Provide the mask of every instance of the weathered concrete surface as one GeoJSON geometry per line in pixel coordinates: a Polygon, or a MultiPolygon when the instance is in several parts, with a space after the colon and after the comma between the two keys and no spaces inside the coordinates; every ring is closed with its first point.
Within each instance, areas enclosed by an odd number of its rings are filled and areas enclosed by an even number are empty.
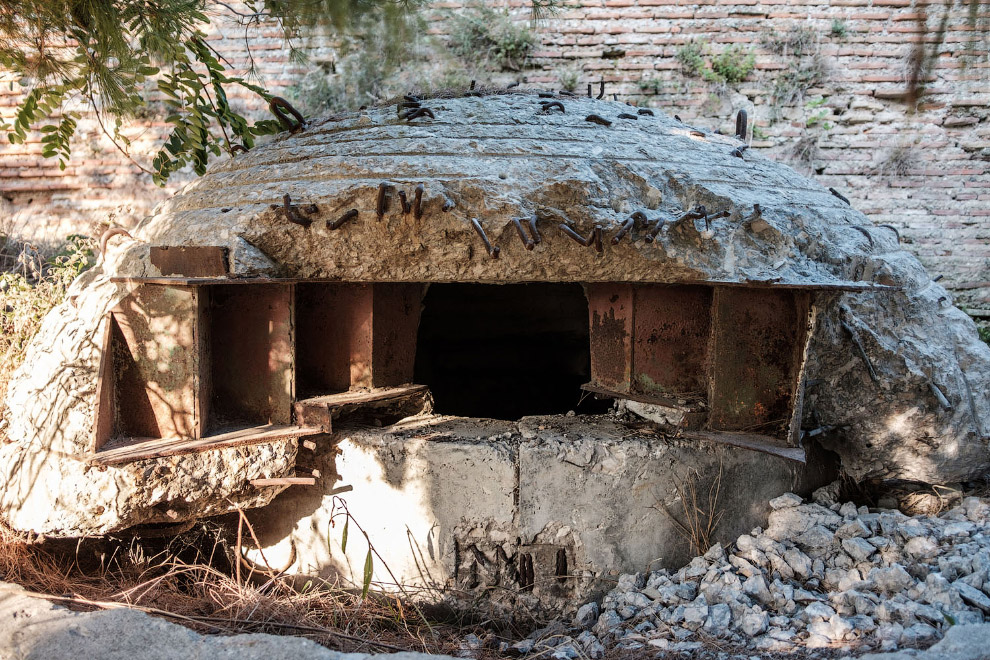
{"type": "Polygon", "coordinates": [[[395,660],[421,660],[450,657],[410,652],[387,654],[342,653],[330,650],[304,638],[263,634],[244,634],[229,636],[203,635],[184,627],[136,610],[122,609],[76,612],[44,600],[16,585],[0,582],[0,657],[9,660],[55,660],[85,658],[105,660],[269,660],[273,658],[292,658],[296,660],[365,660],[372,658],[395,660]]]}
{"type": "MultiPolygon", "coordinates": [[[[395,580],[417,593],[460,595],[488,590],[492,601],[567,610],[584,598],[610,588],[620,573],[679,566],[694,554],[662,507],[683,521],[683,507],[676,486],[695,483],[703,509],[712,484],[719,483],[720,496],[713,509],[723,513],[714,537],[728,542],[744,531],[765,524],[770,499],[792,490],[808,491],[830,480],[835,472],[815,454],[808,466],[766,454],[710,443],[677,441],[635,432],[612,415],[525,417],[518,423],[443,417],[411,418],[387,429],[355,429],[338,445],[339,455],[327,455],[319,466],[327,479],[316,488],[289,489],[267,507],[248,513],[271,566],[301,575],[341,575],[361,585],[368,544],[351,524],[346,552],[342,551],[343,500],[391,571],[376,559],[375,580],[393,589],[395,580]],[[354,490],[335,495],[343,483],[354,490]],[[532,570],[528,578],[523,573],[527,561],[532,570]]],[[[263,561],[261,552],[247,553],[256,562],[263,561]]]]}
{"type": "MultiPolygon", "coordinates": [[[[990,349],[978,339],[974,325],[912,256],[898,247],[893,231],[871,227],[869,220],[815,183],[756,154],[733,158],[734,138],[696,131],[666,116],[617,119],[629,106],[581,98],[561,98],[568,112],[540,115],[536,96],[514,95],[429,100],[438,119],[400,122],[391,106],[316,123],[295,136],[285,135],[217,167],[169,201],[137,228],[136,241],[113,239],[108,261],[74,285],[71,300],[52,312],[8,391],[9,444],[0,450],[5,469],[3,507],[19,528],[64,535],[94,533],[144,522],[168,522],[138,490],[120,489],[119,501],[94,518],[96,498],[76,497],[78,491],[100,492],[109,477],[67,457],[83,452],[89,440],[96,368],[93,338],[101,315],[127,288],[107,282],[108,275],[152,275],[146,245],[218,244],[230,248],[234,272],[363,281],[772,281],[782,284],[815,284],[851,281],[898,286],[900,291],[846,293],[821,313],[808,355],[807,377],[821,382],[806,393],[806,424],[836,427],[821,440],[841,456],[844,470],[855,478],[896,478],[942,483],[976,477],[990,470],[990,349]],[[731,214],[710,224],[666,222],[655,243],[646,243],[643,225],[613,247],[607,239],[634,210],[669,219],[698,204],[731,214]],[[309,229],[289,222],[272,208],[287,192],[298,205],[318,204],[309,229]],[[577,244],[556,227],[566,220],[585,236],[598,224],[607,231],[603,255],[577,244]],[[543,243],[527,252],[509,220],[538,213],[543,243]],[[396,193],[424,183],[423,218],[401,212],[396,193]],[[490,259],[469,221],[476,217],[501,251],[500,259],[490,259]],[[377,195],[381,182],[390,184],[389,209],[377,218],[377,195]],[[353,207],[359,217],[333,232],[325,224],[353,207]],[[614,121],[608,128],[584,120],[593,112],[614,121]]],[[[267,496],[237,492],[240,474],[264,469],[249,455],[227,469],[235,478],[221,488],[205,489],[185,482],[189,516],[215,512],[237,501],[258,504],[267,496]]],[[[162,486],[153,480],[147,493],[162,486]]]]}
{"type": "MultiPolygon", "coordinates": [[[[911,649],[886,653],[874,653],[857,656],[861,660],[984,660],[990,656],[990,624],[983,624],[961,625],[951,627],[942,640],[925,650],[917,650],[911,649]]],[[[844,657],[857,657],[849,655],[844,657]]]]}

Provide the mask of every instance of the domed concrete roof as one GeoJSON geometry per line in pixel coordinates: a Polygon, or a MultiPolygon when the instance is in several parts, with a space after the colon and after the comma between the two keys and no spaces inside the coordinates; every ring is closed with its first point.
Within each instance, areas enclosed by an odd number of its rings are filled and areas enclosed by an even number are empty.
{"type": "MultiPolygon", "coordinates": [[[[354,280],[471,281],[609,281],[754,280],[806,284],[835,284],[859,278],[858,259],[871,252],[896,250],[896,232],[872,227],[866,218],[827,190],[786,167],[744,149],[739,139],[698,130],[658,111],[643,112],[621,103],[570,97],[545,98],[523,93],[424,100],[435,118],[401,119],[392,105],[317,122],[225,162],[181,191],[138,229],[136,236],[156,244],[230,243],[235,255],[260,252],[273,262],[272,272],[287,276],[354,280]],[[525,227],[535,215],[541,242],[528,251],[512,220],[519,219],[525,227]],[[583,238],[602,228],[603,251],[581,245],[559,227],[565,222],[583,238]],[[308,227],[292,222],[281,209],[285,195],[308,227]],[[500,255],[492,259],[471,220],[476,220],[500,255]],[[697,206],[705,206],[710,222],[701,217],[672,222],[697,206]],[[612,241],[632,214],[641,214],[615,246],[612,241]],[[327,226],[354,209],[358,214],[335,230],[327,226]],[[417,185],[424,186],[419,217],[414,209],[417,185]]],[[[860,279],[867,283],[892,283],[890,270],[881,266],[860,279]]]]}

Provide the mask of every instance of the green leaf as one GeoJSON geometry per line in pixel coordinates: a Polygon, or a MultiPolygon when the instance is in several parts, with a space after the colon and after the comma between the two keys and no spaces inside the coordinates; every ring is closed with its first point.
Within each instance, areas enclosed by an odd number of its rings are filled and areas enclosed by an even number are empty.
{"type": "Polygon", "coordinates": [[[373,560],[371,547],[369,547],[365,562],[363,580],[362,599],[366,598],[370,588],[373,572],[373,560]]]}
{"type": "Polygon", "coordinates": [[[341,549],[343,553],[346,553],[349,529],[349,517],[345,522],[345,524],[342,532],[341,549]]]}

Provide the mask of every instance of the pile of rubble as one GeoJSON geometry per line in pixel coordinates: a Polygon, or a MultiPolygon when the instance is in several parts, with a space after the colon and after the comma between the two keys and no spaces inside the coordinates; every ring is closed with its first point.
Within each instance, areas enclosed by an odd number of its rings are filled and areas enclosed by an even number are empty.
{"type": "Polygon", "coordinates": [[[767,529],[756,528],[727,548],[716,545],[675,573],[667,570],[621,576],[616,587],[602,601],[581,606],[570,627],[557,623],[510,647],[517,653],[546,652],[556,658],[602,657],[609,651],[652,649],[729,657],[726,648],[765,652],[799,651],[813,656],[807,649],[837,649],[859,652],[930,646],[955,625],[983,623],[990,615],[990,501],[971,496],[939,516],[907,516],[897,510],[871,509],[828,501],[827,489],[820,490],[811,504],[790,493],[774,499],[767,529]]]}

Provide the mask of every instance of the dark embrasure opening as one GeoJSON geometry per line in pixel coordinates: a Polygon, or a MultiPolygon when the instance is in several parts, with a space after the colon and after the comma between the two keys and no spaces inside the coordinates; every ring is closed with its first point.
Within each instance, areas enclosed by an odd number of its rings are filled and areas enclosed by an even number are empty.
{"type": "Polygon", "coordinates": [[[584,395],[580,387],[590,379],[590,355],[587,299],[580,283],[539,283],[502,285],[463,283],[431,284],[426,295],[419,329],[415,367],[415,381],[430,386],[438,414],[514,420],[526,415],[561,414],[572,410],[585,413],[604,412],[610,404],[584,395]]]}

